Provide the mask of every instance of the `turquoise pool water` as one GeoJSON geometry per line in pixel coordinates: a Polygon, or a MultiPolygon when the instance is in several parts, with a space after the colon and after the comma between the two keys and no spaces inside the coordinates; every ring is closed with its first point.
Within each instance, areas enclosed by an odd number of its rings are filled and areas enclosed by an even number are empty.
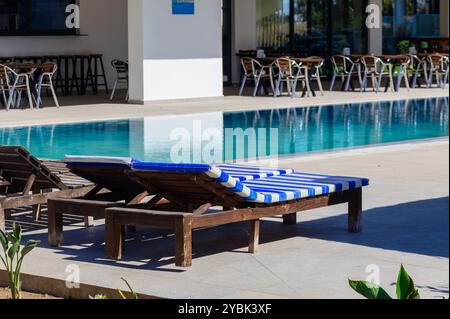
{"type": "Polygon", "coordinates": [[[248,148],[255,143],[259,156],[274,155],[302,154],[319,151],[358,147],[369,145],[449,136],[448,97],[429,99],[323,106],[314,106],[305,108],[227,113],[213,113],[88,123],[10,128],[0,128],[0,144],[24,146],[37,156],[43,158],[61,159],[66,155],[131,156],[142,160],[170,162],[175,159],[192,162],[211,162],[211,156],[215,155],[215,161],[222,159],[242,159],[253,154],[248,148]],[[231,129],[240,129],[248,134],[244,136],[245,151],[240,153],[235,151],[240,147],[232,142],[238,138],[228,135],[231,129]],[[211,144],[217,146],[211,152],[211,144]]]}

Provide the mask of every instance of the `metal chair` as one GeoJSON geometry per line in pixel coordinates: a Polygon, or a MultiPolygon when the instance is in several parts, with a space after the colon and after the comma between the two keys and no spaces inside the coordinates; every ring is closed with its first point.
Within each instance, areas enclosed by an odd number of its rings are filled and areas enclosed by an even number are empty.
{"type": "Polygon", "coordinates": [[[420,79],[424,79],[425,83],[425,86],[428,87],[429,80],[428,79],[428,66],[427,61],[428,60],[419,58],[417,55],[409,55],[410,57],[410,64],[408,68],[408,73],[411,80],[411,84],[409,85],[413,88],[417,88],[417,84],[421,87],[420,79]]]}
{"type": "Polygon", "coordinates": [[[310,76],[311,80],[312,81],[316,81],[322,96],[324,95],[322,82],[321,79],[321,69],[323,66],[325,61],[326,60],[321,57],[317,56],[312,56],[308,58],[315,59],[319,59],[322,61],[316,65],[315,64],[314,70],[310,76]]]}
{"type": "Polygon", "coordinates": [[[348,57],[341,55],[335,55],[331,59],[333,66],[333,75],[330,87],[330,91],[332,91],[334,87],[335,82],[338,77],[342,79],[344,91],[348,91],[351,83],[352,77],[357,76],[359,81],[361,93],[363,89],[362,85],[361,72],[361,68],[360,64],[353,61],[348,57]]]}
{"type": "Polygon", "coordinates": [[[52,94],[53,99],[56,106],[59,107],[59,103],[56,95],[55,90],[53,83],[53,78],[58,69],[57,64],[53,63],[44,63],[41,68],[41,73],[37,82],[36,87],[37,95],[36,102],[36,106],[38,110],[42,102],[41,95],[42,89],[50,90],[52,94]]]}
{"type": "Polygon", "coordinates": [[[445,89],[446,84],[448,80],[449,68],[449,61],[448,57],[442,55],[436,54],[428,56],[428,62],[430,66],[430,74],[429,79],[428,86],[431,87],[433,83],[433,76],[435,77],[437,86],[445,89]]]}
{"type": "Polygon", "coordinates": [[[449,75],[450,61],[448,56],[444,56],[444,66],[446,71],[445,74],[443,84],[443,88],[444,90],[449,80],[449,75]]]}
{"type": "Polygon", "coordinates": [[[125,99],[128,100],[129,98],[129,66],[127,62],[115,59],[111,61],[112,68],[113,67],[116,72],[116,79],[113,87],[112,92],[110,99],[111,100],[113,100],[115,95],[116,90],[119,83],[126,83],[127,89],[127,91],[125,99]]]}
{"type": "Polygon", "coordinates": [[[6,68],[4,65],[0,64],[0,89],[2,94],[3,102],[4,106],[6,107],[8,103],[7,95],[11,94],[10,93],[10,91],[9,82],[7,78],[8,74],[7,73],[6,68]]]}
{"type": "Polygon", "coordinates": [[[10,92],[8,102],[6,106],[6,110],[10,109],[13,103],[17,107],[21,104],[21,100],[22,92],[26,91],[28,97],[28,101],[31,109],[34,109],[33,102],[33,97],[31,92],[30,81],[31,77],[36,69],[29,69],[18,73],[9,67],[8,66],[4,66],[7,74],[6,78],[8,82],[7,83],[10,88],[10,92]]]}
{"type": "Polygon", "coordinates": [[[397,74],[397,79],[396,90],[399,91],[401,86],[401,83],[404,78],[405,82],[405,86],[409,92],[410,90],[409,77],[408,70],[410,67],[411,63],[411,59],[409,55],[403,55],[405,56],[400,56],[398,60],[399,62],[398,64],[399,66],[397,70],[394,70],[394,75],[397,74]]]}
{"type": "Polygon", "coordinates": [[[364,76],[362,84],[364,92],[367,87],[368,78],[371,77],[372,81],[373,90],[378,94],[382,83],[383,78],[388,78],[389,82],[389,87],[393,93],[395,91],[394,86],[393,73],[393,69],[392,64],[384,62],[381,58],[373,56],[364,56],[361,60],[364,70],[364,76]]]}
{"type": "Polygon", "coordinates": [[[283,57],[285,58],[280,58],[275,61],[275,66],[278,73],[274,76],[277,80],[274,96],[278,96],[282,94],[283,88],[283,83],[287,83],[286,84],[288,92],[293,99],[295,97],[297,85],[299,80],[301,81],[304,87],[306,87],[308,98],[311,94],[311,91],[309,83],[308,74],[308,68],[288,57],[283,57]]]}
{"type": "Polygon", "coordinates": [[[241,64],[244,72],[239,92],[239,96],[242,96],[245,86],[248,81],[252,81],[255,83],[255,87],[253,91],[253,96],[257,95],[260,84],[263,84],[263,89],[264,87],[263,80],[269,80],[272,90],[275,96],[275,91],[273,81],[272,66],[264,66],[256,60],[252,58],[248,57],[241,58],[241,64]]]}

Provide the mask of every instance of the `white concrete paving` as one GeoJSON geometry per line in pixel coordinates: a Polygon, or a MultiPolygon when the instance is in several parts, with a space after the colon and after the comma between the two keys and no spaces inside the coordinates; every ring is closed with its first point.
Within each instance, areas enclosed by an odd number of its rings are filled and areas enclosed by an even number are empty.
{"type": "Polygon", "coordinates": [[[29,215],[18,217],[27,229],[26,238],[42,239],[42,243],[24,263],[24,272],[63,279],[67,277],[66,267],[73,263],[81,269],[81,282],[113,288],[125,288],[119,277],[126,277],[137,291],[154,296],[168,298],[352,298],[359,297],[348,287],[347,278],[366,279],[366,266],[373,264],[380,267],[381,284],[395,296],[394,280],[402,262],[415,280],[424,298],[438,298],[449,295],[449,225],[448,221],[449,171],[449,139],[394,145],[341,152],[283,159],[280,165],[303,171],[344,175],[369,177],[372,185],[364,191],[364,232],[350,235],[346,230],[346,206],[341,206],[306,212],[299,215],[299,224],[285,227],[277,218],[266,220],[262,225],[260,253],[253,255],[246,253],[248,224],[231,225],[218,228],[196,231],[194,235],[194,254],[193,267],[187,270],[173,267],[173,244],[171,233],[152,230],[141,230],[136,234],[130,234],[126,245],[125,260],[118,263],[103,259],[103,228],[100,221],[96,228],[69,227],[65,233],[65,246],[57,249],[48,247],[46,243],[45,219],[39,224],[32,223],[29,215]]]}

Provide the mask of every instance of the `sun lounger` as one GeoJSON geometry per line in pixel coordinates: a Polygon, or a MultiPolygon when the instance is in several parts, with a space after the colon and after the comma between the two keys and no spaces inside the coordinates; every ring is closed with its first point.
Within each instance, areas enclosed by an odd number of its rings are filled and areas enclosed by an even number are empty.
{"type": "Polygon", "coordinates": [[[125,225],[154,227],[172,229],[175,234],[175,265],[188,268],[192,263],[192,230],[200,228],[211,227],[240,222],[250,222],[250,234],[249,252],[254,253],[258,248],[260,223],[261,218],[282,215],[285,224],[295,224],[297,212],[339,204],[348,203],[348,231],[353,232],[360,232],[362,215],[362,188],[370,183],[364,178],[343,177],[294,172],[290,170],[266,170],[242,166],[231,169],[225,166],[147,163],[133,161],[127,176],[157,195],[147,209],[119,208],[107,208],[106,213],[106,255],[110,258],[120,259],[122,255],[123,231],[125,225]],[[165,211],[158,200],[168,201],[177,207],[177,211],[165,211]],[[211,212],[211,207],[223,207],[223,211],[211,212]]]}
{"type": "Polygon", "coordinates": [[[46,204],[48,199],[54,197],[69,198],[82,196],[87,193],[92,189],[92,184],[86,180],[74,174],[68,169],[64,163],[58,161],[44,160],[40,160],[31,155],[28,151],[21,147],[17,146],[0,146],[0,229],[5,230],[5,224],[6,214],[11,209],[33,206],[33,211],[36,219],[38,220],[42,204],[46,204]]]}
{"type": "MultiPolygon", "coordinates": [[[[151,207],[157,202],[159,208],[168,211],[180,211],[180,207],[172,197],[172,202],[163,200],[164,196],[171,198],[169,194],[158,194],[156,189],[152,190],[148,184],[144,185],[138,180],[130,177],[129,173],[135,160],[128,158],[94,157],[84,156],[66,156],[65,162],[67,166],[73,173],[83,177],[95,184],[94,189],[81,198],[64,199],[60,198],[51,199],[48,203],[48,241],[50,245],[58,246],[63,244],[63,216],[67,214],[86,217],[86,226],[92,225],[94,219],[100,219],[105,218],[106,209],[113,207],[151,207]],[[157,194],[153,199],[143,206],[142,202],[148,195],[157,194]]],[[[280,175],[293,171],[280,170],[245,168],[235,165],[220,165],[221,169],[240,181],[280,175]]]]}
{"type": "Polygon", "coordinates": [[[49,200],[48,205],[48,236],[49,244],[55,246],[63,245],[63,216],[67,214],[85,217],[86,226],[91,226],[94,219],[100,219],[105,218],[105,208],[137,205],[149,195],[148,189],[129,178],[126,172],[130,170],[133,160],[129,158],[99,157],[80,156],[74,157],[66,156],[65,163],[72,172],[92,182],[95,186],[92,191],[80,198],[64,199],[59,198],[49,200]]]}

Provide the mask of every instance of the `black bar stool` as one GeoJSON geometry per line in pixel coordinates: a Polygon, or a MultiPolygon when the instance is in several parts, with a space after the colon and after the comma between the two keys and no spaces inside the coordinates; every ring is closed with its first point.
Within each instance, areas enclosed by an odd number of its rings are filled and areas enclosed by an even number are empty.
{"type": "Polygon", "coordinates": [[[78,74],[78,65],[79,59],[77,55],[72,55],[70,60],[71,64],[70,88],[69,93],[71,95],[73,94],[73,90],[75,87],[77,95],[81,95],[81,86],[80,79],[81,79],[78,74]]]}
{"type": "Polygon", "coordinates": [[[69,95],[70,87],[70,82],[71,78],[70,73],[70,68],[72,61],[72,56],[70,55],[60,55],[59,57],[62,76],[63,94],[65,96],[69,95]]]}
{"type": "Polygon", "coordinates": [[[89,55],[80,54],[72,56],[72,72],[70,89],[70,93],[72,95],[74,87],[78,95],[86,95],[86,75],[87,71],[86,67],[88,66],[89,62],[89,55]]]}
{"type": "Polygon", "coordinates": [[[91,80],[91,84],[93,88],[93,94],[97,94],[100,86],[103,86],[105,89],[107,94],[109,95],[109,91],[103,60],[103,54],[90,54],[89,57],[88,68],[88,72],[86,78],[86,82],[89,78],[91,80]],[[98,78],[103,78],[103,83],[99,83],[98,78]],[[101,73],[98,72],[101,71],[101,73]]]}
{"type": "MultiPolygon", "coordinates": [[[[79,73],[80,81],[80,87],[81,95],[85,95],[88,83],[87,82],[89,78],[88,73],[89,75],[90,65],[90,55],[77,55],[77,56],[79,67],[80,75],[79,73]]],[[[91,80],[91,87],[93,86],[92,83],[92,77],[91,80]]]]}

